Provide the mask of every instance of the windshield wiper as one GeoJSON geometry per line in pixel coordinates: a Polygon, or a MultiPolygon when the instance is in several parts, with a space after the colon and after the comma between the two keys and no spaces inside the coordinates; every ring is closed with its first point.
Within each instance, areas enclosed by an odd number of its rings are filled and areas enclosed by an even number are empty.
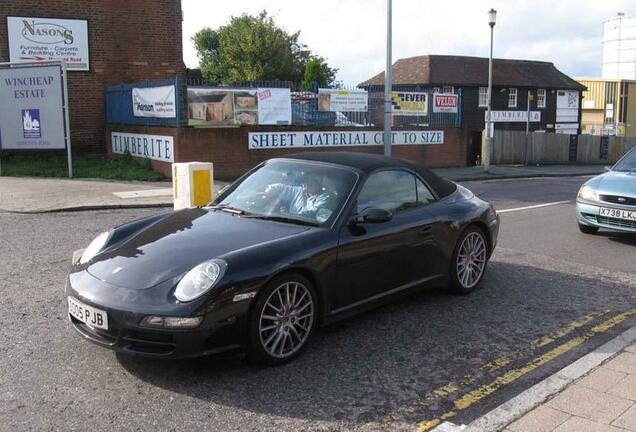
{"type": "Polygon", "coordinates": [[[316,222],[306,221],[306,220],[287,217],[283,216],[267,215],[260,215],[252,214],[250,215],[244,215],[245,218],[250,218],[266,220],[270,220],[280,222],[289,223],[308,226],[315,226],[313,227],[321,226],[316,222]]]}
{"type": "Polygon", "coordinates": [[[243,215],[249,215],[249,213],[242,209],[230,206],[227,204],[218,204],[220,205],[208,206],[204,207],[210,209],[215,210],[219,210],[234,214],[243,215]]]}

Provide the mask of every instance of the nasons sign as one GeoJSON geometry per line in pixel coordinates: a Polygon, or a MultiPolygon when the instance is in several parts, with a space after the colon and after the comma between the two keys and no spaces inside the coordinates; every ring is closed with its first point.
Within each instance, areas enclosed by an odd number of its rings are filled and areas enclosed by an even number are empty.
{"type": "Polygon", "coordinates": [[[27,62],[37,62],[55,60],[65,60],[68,70],[78,70],[85,71],[89,70],[88,24],[86,20],[77,20],[30,17],[7,17],[7,24],[10,62],[14,63],[27,62]]]}

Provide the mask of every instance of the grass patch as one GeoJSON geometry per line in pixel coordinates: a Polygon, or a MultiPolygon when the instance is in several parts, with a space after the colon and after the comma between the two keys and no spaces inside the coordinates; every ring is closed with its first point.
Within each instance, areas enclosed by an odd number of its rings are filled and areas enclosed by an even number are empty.
{"type": "MultiPolygon", "coordinates": [[[[152,170],[149,159],[139,163],[130,156],[111,160],[101,157],[93,157],[81,155],[73,155],[73,178],[95,178],[119,180],[161,180],[165,178],[162,173],[152,170]]],[[[39,155],[10,154],[0,156],[1,176],[66,177],[68,172],[66,156],[58,155],[45,156],[39,155]]]]}

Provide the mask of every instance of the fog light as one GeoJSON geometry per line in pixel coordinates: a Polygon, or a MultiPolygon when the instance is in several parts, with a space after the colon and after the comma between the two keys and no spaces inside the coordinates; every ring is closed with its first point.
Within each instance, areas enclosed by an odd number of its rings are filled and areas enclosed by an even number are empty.
{"type": "Polygon", "coordinates": [[[184,317],[186,318],[177,317],[145,316],[141,321],[140,325],[145,327],[164,328],[193,328],[199,325],[203,321],[203,317],[184,317]]]}

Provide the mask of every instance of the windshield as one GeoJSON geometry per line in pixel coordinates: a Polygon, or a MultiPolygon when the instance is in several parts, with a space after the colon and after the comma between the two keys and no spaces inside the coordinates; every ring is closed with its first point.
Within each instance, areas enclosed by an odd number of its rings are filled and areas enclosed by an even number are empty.
{"type": "Polygon", "coordinates": [[[340,211],[356,182],[358,176],[353,170],[303,161],[273,160],[262,166],[218,197],[213,204],[219,207],[236,211],[247,217],[251,217],[276,220],[293,223],[302,223],[315,226],[331,224],[340,211]]]}
{"type": "Polygon", "coordinates": [[[636,170],[636,147],[628,153],[614,166],[613,171],[632,171],[636,170]]]}

